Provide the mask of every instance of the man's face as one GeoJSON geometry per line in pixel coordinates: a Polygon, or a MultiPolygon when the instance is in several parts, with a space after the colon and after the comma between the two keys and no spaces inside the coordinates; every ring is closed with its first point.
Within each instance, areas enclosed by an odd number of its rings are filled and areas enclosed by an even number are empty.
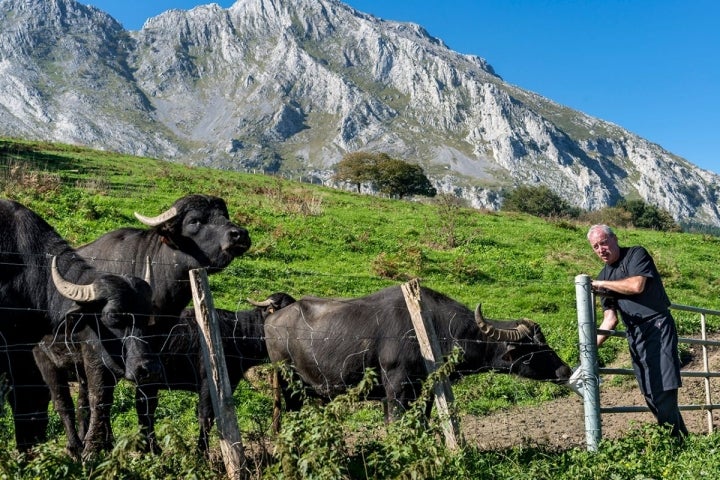
{"type": "Polygon", "coordinates": [[[618,260],[620,252],[617,237],[613,235],[611,237],[601,230],[597,229],[591,232],[588,238],[590,244],[594,251],[603,262],[607,264],[611,264],[618,260]]]}

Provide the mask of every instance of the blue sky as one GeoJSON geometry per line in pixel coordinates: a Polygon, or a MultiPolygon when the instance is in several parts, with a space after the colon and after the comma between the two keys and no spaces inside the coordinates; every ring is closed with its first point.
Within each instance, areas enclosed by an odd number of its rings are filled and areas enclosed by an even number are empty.
{"type": "MultiPolygon", "coordinates": [[[[612,122],[705,169],[720,173],[720,27],[720,2],[715,0],[345,0],[346,5],[384,19],[417,23],[457,52],[477,55],[487,60],[505,81],[595,117],[612,122]]],[[[199,0],[79,0],[107,12],[129,30],[139,30],[146,19],[172,8],[185,9],[213,2],[199,0]]],[[[226,9],[235,1],[214,1],[226,9]]]]}

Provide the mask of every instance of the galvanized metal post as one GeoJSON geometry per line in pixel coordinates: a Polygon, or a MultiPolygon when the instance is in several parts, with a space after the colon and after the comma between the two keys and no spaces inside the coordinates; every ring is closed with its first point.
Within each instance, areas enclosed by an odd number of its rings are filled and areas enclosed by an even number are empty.
{"type": "Polygon", "coordinates": [[[591,278],[587,275],[579,275],[575,277],[578,323],[580,367],[582,371],[582,390],[584,401],[585,424],[587,448],[590,451],[597,451],[602,435],[601,429],[599,383],[597,348],[597,337],[594,313],[594,305],[591,287],[591,278]]]}

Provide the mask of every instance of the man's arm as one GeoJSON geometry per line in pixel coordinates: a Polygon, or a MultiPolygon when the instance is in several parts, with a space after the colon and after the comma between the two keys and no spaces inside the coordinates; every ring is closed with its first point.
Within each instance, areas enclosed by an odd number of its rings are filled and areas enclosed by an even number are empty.
{"type": "Polygon", "coordinates": [[[638,275],[619,280],[593,280],[591,284],[593,288],[599,291],[605,290],[614,292],[625,295],[634,295],[642,293],[645,287],[647,277],[638,275]]]}
{"type": "MultiPolygon", "coordinates": [[[[603,311],[603,320],[601,324],[598,328],[602,330],[614,330],[618,323],[618,319],[616,311],[613,309],[608,309],[603,311]]],[[[610,336],[606,334],[598,334],[596,339],[598,347],[610,336]]]]}

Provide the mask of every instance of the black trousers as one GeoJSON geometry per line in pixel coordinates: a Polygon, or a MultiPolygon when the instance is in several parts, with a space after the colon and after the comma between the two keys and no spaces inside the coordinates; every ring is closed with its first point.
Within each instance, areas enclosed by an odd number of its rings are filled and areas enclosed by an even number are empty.
{"type": "Polygon", "coordinates": [[[678,389],[664,391],[656,395],[649,394],[645,394],[645,399],[648,406],[656,418],[659,425],[668,425],[672,427],[671,435],[674,437],[682,437],[687,436],[688,432],[678,406],[678,389]]]}

